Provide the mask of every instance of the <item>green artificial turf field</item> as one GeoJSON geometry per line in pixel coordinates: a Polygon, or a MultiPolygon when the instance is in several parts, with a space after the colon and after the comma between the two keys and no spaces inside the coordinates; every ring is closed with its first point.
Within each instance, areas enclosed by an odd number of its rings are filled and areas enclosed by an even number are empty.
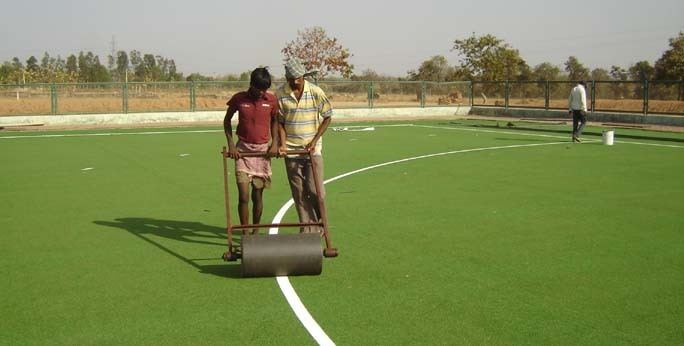
{"type": "MultiPolygon", "coordinates": [[[[341,256],[325,260],[322,276],[289,278],[299,297],[326,335],[336,344],[680,344],[684,337],[684,134],[617,129],[615,146],[600,145],[600,128],[588,128],[584,144],[570,144],[567,126],[505,121],[473,121],[461,119],[376,124],[332,125],[358,131],[328,131],[324,138],[326,179],[367,168],[326,184],[331,237],[341,256]]],[[[274,278],[241,279],[238,264],[219,260],[226,247],[220,151],[225,139],[219,128],[0,133],[0,295],[0,344],[244,344],[303,345],[316,342],[295,316],[274,278]]],[[[264,221],[269,221],[290,197],[282,160],[274,160],[273,188],[265,192],[264,221]]],[[[295,211],[289,210],[284,221],[296,221],[295,211]]]]}

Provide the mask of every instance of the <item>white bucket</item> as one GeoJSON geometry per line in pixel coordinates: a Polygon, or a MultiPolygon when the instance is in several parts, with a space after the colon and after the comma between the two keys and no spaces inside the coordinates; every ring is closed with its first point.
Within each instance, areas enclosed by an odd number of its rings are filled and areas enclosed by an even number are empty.
{"type": "Polygon", "coordinates": [[[602,141],[604,145],[611,145],[611,147],[614,143],[614,131],[612,130],[608,130],[610,131],[603,131],[602,141]]]}

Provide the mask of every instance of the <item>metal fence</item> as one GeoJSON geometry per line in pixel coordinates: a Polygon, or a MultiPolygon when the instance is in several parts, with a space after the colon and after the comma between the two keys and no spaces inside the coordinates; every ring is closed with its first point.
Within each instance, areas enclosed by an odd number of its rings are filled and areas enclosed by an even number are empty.
{"type": "MultiPolygon", "coordinates": [[[[224,110],[231,96],[248,88],[248,81],[209,81],[208,82],[98,83],[34,84],[0,85],[0,115],[54,115],[100,113],[128,113],[224,110]]],[[[416,81],[319,81],[318,85],[326,92],[336,108],[376,108],[456,106],[484,106],[512,108],[567,109],[567,97],[575,83],[571,81],[498,81],[493,82],[473,81],[443,83],[416,81]]],[[[671,114],[684,115],[684,81],[591,81],[587,86],[591,111],[623,112],[649,114],[671,114]]],[[[277,80],[276,86],[285,82],[277,80]]]]}
{"type": "MultiPolygon", "coordinates": [[[[587,84],[588,105],[593,112],[607,112],[653,114],[661,114],[684,115],[684,81],[592,81],[587,84]]],[[[559,109],[564,110],[568,108],[568,95],[577,82],[571,81],[476,81],[472,83],[473,106],[509,107],[516,108],[559,109]]]]}

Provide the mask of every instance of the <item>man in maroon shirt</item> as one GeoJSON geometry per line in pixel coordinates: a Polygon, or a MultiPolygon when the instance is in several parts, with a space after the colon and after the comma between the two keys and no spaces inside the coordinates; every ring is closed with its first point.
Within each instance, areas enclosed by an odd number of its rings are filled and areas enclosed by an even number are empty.
{"type": "MultiPolygon", "coordinates": [[[[247,91],[236,93],[227,103],[228,107],[223,124],[228,146],[228,156],[235,159],[235,172],[239,196],[238,211],[241,225],[249,224],[249,185],[252,184],[251,197],[253,205],[252,212],[253,224],[258,224],[262,215],[263,205],[262,193],[264,188],[269,188],[271,183],[271,171],[270,156],[276,156],[278,147],[277,139],[278,129],[277,115],[278,111],[278,103],[274,94],[266,92],[271,85],[271,76],[266,68],[258,68],[251,72],[250,81],[250,86],[247,91]],[[231,121],[236,112],[239,112],[238,123],[236,133],[238,140],[234,145],[231,121]],[[268,157],[242,157],[239,152],[268,152],[268,157]]],[[[258,233],[258,229],[253,229],[252,234],[258,233]]]]}

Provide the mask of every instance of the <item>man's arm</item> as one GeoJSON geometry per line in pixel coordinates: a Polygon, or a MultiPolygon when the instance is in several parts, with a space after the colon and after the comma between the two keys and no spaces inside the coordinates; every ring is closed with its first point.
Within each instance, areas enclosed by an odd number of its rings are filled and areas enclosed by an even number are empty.
{"type": "Polygon", "coordinates": [[[323,119],[323,121],[319,127],[316,134],[309,144],[306,145],[306,149],[307,151],[311,151],[315,150],[316,145],[317,141],[321,138],[329,126],[333,117],[329,116],[323,119]]]}
{"type": "Polygon", "coordinates": [[[568,105],[569,113],[572,113],[572,104],[574,88],[573,88],[569,94],[568,101],[568,105]]]}
{"type": "Polygon", "coordinates": [[[235,159],[239,159],[240,157],[239,153],[236,148],[232,138],[232,126],[231,121],[233,117],[237,110],[236,108],[229,106],[224,117],[223,125],[226,138],[228,146],[228,156],[235,159]]]}
{"type": "Polygon", "coordinates": [[[331,104],[329,100],[325,94],[320,88],[316,88],[313,95],[317,105],[317,109],[319,116],[323,117],[323,121],[318,128],[316,134],[312,140],[306,146],[306,150],[311,151],[315,150],[316,144],[323,135],[327,129],[332,119],[333,109],[331,104]]]}
{"type": "Polygon", "coordinates": [[[279,155],[284,156],[287,150],[287,147],[286,142],[287,136],[284,125],[283,123],[278,122],[278,130],[279,150],[279,155]]]}
{"type": "Polygon", "coordinates": [[[280,134],[279,124],[277,116],[271,116],[271,127],[270,131],[271,139],[271,143],[268,149],[268,155],[273,157],[274,156],[279,156],[279,150],[280,146],[279,142],[280,134]]]}
{"type": "Polygon", "coordinates": [[[587,112],[588,107],[587,106],[586,88],[582,88],[581,93],[580,91],[581,103],[581,107],[582,111],[587,112]]]}

